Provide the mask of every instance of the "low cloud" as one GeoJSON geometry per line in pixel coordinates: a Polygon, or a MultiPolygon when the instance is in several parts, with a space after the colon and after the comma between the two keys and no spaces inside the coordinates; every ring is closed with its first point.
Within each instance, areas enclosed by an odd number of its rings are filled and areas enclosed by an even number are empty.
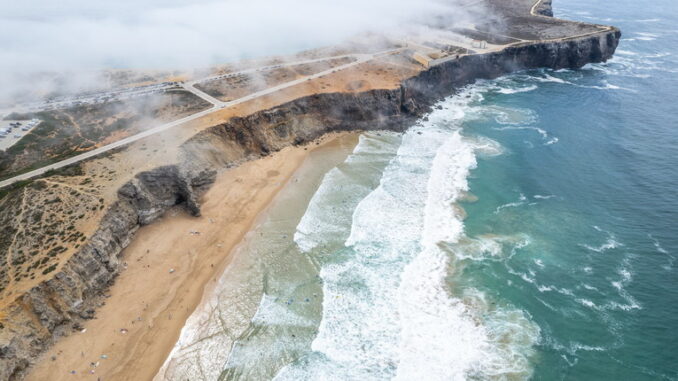
{"type": "Polygon", "coordinates": [[[281,54],[333,44],[360,33],[371,32],[399,33],[410,27],[428,24],[430,20],[444,18],[453,22],[469,22],[470,8],[457,0],[225,0],[218,1],[154,0],[122,0],[107,2],[76,0],[58,1],[34,0],[25,2],[4,2],[0,7],[0,95],[19,96],[37,72],[83,72],[80,82],[90,81],[91,73],[101,69],[116,68],[170,69],[206,66],[244,58],[281,54]]]}

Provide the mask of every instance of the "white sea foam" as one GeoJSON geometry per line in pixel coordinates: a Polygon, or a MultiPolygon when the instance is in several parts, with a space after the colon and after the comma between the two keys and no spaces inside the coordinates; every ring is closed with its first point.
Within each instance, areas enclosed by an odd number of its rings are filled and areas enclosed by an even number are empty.
{"type": "Polygon", "coordinates": [[[513,268],[507,265],[507,269],[510,274],[520,277],[523,281],[530,284],[535,285],[535,287],[539,287],[535,278],[529,274],[524,272],[514,270],[513,268]]]}
{"type": "Polygon", "coordinates": [[[566,84],[572,84],[572,83],[562,79],[550,75],[546,73],[542,73],[543,76],[533,76],[532,78],[537,81],[542,82],[548,83],[549,82],[553,83],[566,84]]]}
{"type": "Polygon", "coordinates": [[[594,229],[607,235],[606,241],[602,244],[598,246],[594,246],[587,244],[581,244],[579,245],[591,251],[602,253],[608,250],[613,249],[624,246],[622,243],[617,241],[615,235],[612,233],[604,230],[597,226],[594,226],[594,229]]]}
{"type": "Polygon", "coordinates": [[[622,244],[612,238],[608,238],[602,245],[598,246],[593,246],[586,244],[582,244],[583,247],[589,250],[600,253],[607,251],[607,250],[616,248],[622,246],[622,244]]]}
{"type": "Polygon", "coordinates": [[[637,56],[638,54],[638,53],[621,49],[618,49],[614,52],[617,54],[619,54],[629,56],[637,56]]]}
{"type": "Polygon", "coordinates": [[[637,32],[634,34],[647,37],[656,37],[654,38],[660,37],[660,35],[656,33],[644,32],[637,32]]]}
{"type": "MultiPolygon", "coordinates": [[[[493,337],[497,332],[477,323],[477,310],[447,292],[445,280],[448,273],[448,255],[439,247],[440,243],[456,243],[463,234],[463,226],[460,218],[451,206],[468,187],[467,180],[469,170],[476,166],[472,149],[464,143],[459,135],[455,134],[441,146],[433,162],[427,188],[427,199],[424,211],[424,224],[421,241],[422,250],[404,269],[399,290],[400,296],[399,308],[401,324],[400,359],[395,380],[408,380],[421,378],[423,369],[427,380],[464,380],[471,374],[516,374],[524,376],[528,374],[527,357],[514,348],[515,342],[507,345],[493,337]]],[[[516,311],[514,319],[523,327],[526,323],[526,318],[516,311]]],[[[515,335],[507,334],[498,336],[505,339],[514,339],[515,335]]],[[[498,328],[506,329],[506,324],[497,324],[498,328]]],[[[474,300],[483,300],[485,296],[481,295],[474,300]]]]}
{"type": "MultiPolygon", "coordinates": [[[[586,70],[593,70],[602,71],[608,74],[629,76],[636,77],[646,77],[650,75],[633,73],[628,70],[632,67],[635,67],[632,60],[637,60],[636,53],[627,51],[626,54],[622,53],[607,63],[599,64],[587,64],[582,68],[586,70]],[[622,63],[623,67],[622,70],[611,66],[612,63],[622,63]]],[[[578,83],[575,78],[570,75],[568,77],[573,80],[570,81],[551,75],[544,71],[539,75],[525,76],[525,80],[530,80],[545,83],[555,83],[583,88],[602,90],[620,90],[632,92],[636,92],[635,89],[626,88],[616,85],[610,83],[606,80],[602,80],[600,85],[591,85],[578,83]]],[[[556,137],[546,144],[555,144],[558,141],[556,137]]],[[[559,70],[554,73],[561,73],[559,70]]]]}
{"type": "Polygon", "coordinates": [[[476,101],[484,99],[482,94],[486,92],[504,94],[508,95],[533,91],[539,88],[535,85],[530,85],[524,86],[524,84],[517,81],[511,77],[503,77],[493,80],[480,80],[473,86],[466,88],[465,90],[467,94],[472,93],[476,100],[476,101]]]}
{"type": "Polygon", "coordinates": [[[483,157],[490,157],[502,155],[504,151],[503,147],[496,141],[482,136],[478,136],[473,138],[465,138],[466,144],[470,145],[476,155],[483,157]]]}
{"type": "MultiPolygon", "coordinates": [[[[448,293],[446,281],[451,265],[448,251],[463,251],[463,246],[454,247],[463,235],[463,211],[454,205],[468,189],[467,178],[476,161],[476,154],[495,155],[501,152],[499,144],[483,138],[465,138],[453,127],[455,120],[466,116],[466,104],[477,97],[468,89],[469,97],[461,96],[454,97],[422,123],[405,134],[396,154],[384,169],[378,186],[360,201],[354,210],[349,234],[345,241],[346,248],[321,267],[320,276],[323,282],[323,312],[318,334],[312,344],[313,353],[303,361],[289,365],[278,374],[278,379],[355,379],[368,380],[424,378],[430,380],[499,377],[527,379],[531,372],[528,359],[539,336],[539,328],[517,309],[491,307],[486,296],[477,290],[466,289],[462,298],[448,293]]],[[[310,221],[322,227],[316,220],[309,220],[309,225],[299,229],[299,240],[309,235],[310,221]]],[[[299,244],[300,249],[319,247],[315,245],[299,244]]],[[[323,205],[309,205],[308,213],[323,205]]]]}
{"type": "Polygon", "coordinates": [[[549,145],[556,144],[559,140],[559,138],[557,137],[553,137],[553,138],[544,143],[544,145],[549,145]]]}
{"type": "Polygon", "coordinates": [[[507,127],[496,127],[492,129],[500,131],[513,130],[529,130],[537,132],[543,139],[547,139],[549,135],[546,131],[542,129],[537,127],[525,126],[511,126],[507,127]]]}
{"type": "Polygon", "coordinates": [[[620,268],[618,272],[621,276],[622,277],[622,281],[626,283],[631,281],[632,277],[632,276],[631,272],[628,269],[624,268],[620,268]]]}
{"type": "Polygon", "coordinates": [[[343,242],[350,232],[350,226],[342,222],[349,220],[357,203],[373,189],[370,178],[378,177],[382,169],[395,154],[401,138],[394,133],[384,132],[362,134],[358,143],[353,152],[343,164],[329,171],[324,177],[320,186],[309,203],[307,210],[297,227],[294,237],[294,241],[303,252],[308,252],[320,245],[329,245],[328,237],[332,237],[336,240],[343,242]]]}
{"type": "Polygon", "coordinates": [[[503,210],[504,209],[509,208],[513,208],[521,206],[525,203],[523,202],[511,202],[513,203],[509,203],[498,206],[495,210],[494,213],[497,214],[503,210]]]}
{"type": "Polygon", "coordinates": [[[607,310],[620,310],[629,311],[642,308],[640,304],[625,288],[628,284],[632,283],[633,275],[629,258],[625,258],[617,270],[617,274],[621,277],[615,281],[611,281],[611,285],[616,289],[619,295],[624,301],[624,303],[620,303],[615,301],[610,301],[602,307],[607,310]]]}
{"type": "Polygon", "coordinates": [[[595,346],[587,345],[574,342],[571,346],[571,353],[575,355],[577,351],[603,351],[607,350],[607,348],[600,346],[595,346]]]}
{"type": "Polygon", "coordinates": [[[595,303],[587,299],[579,298],[576,301],[587,307],[594,309],[598,309],[598,308],[595,303]]]}
{"type": "Polygon", "coordinates": [[[669,252],[661,246],[661,244],[655,239],[650,235],[650,238],[652,238],[654,242],[653,243],[656,249],[659,253],[668,254],[669,254],[669,252]]]}
{"type": "Polygon", "coordinates": [[[573,84],[578,87],[585,88],[601,90],[620,90],[632,92],[638,92],[634,89],[626,88],[611,84],[603,79],[601,86],[593,85],[585,85],[573,84]]]}
{"type": "Polygon", "coordinates": [[[539,301],[541,303],[548,308],[553,311],[558,311],[558,309],[552,305],[548,303],[542,299],[538,297],[535,296],[535,299],[539,301]]]}
{"type": "Polygon", "coordinates": [[[538,89],[538,86],[534,85],[533,85],[528,86],[515,88],[501,88],[497,91],[502,94],[514,94],[518,93],[529,92],[538,89]]]}
{"type": "Polygon", "coordinates": [[[664,254],[666,256],[667,262],[665,265],[662,265],[662,268],[667,271],[671,271],[673,269],[674,265],[676,259],[674,255],[664,248],[656,238],[652,234],[648,234],[648,236],[653,242],[653,244],[658,253],[664,254]]]}
{"type": "Polygon", "coordinates": [[[518,201],[504,204],[499,206],[495,209],[494,214],[498,214],[499,213],[504,209],[509,208],[513,208],[518,207],[524,205],[527,200],[527,199],[524,194],[521,193],[518,201]]]}
{"type": "Polygon", "coordinates": [[[632,300],[631,303],[627,304],[623,304],[616,302],[611,302],[605,305],[605,309],[608,310],[616,310],[629,311],[641,309],[641,306],[634,300],[632,300]]]}
{"type": "Polygon", "coordinates": [[[522,235],[510,236],[486,234],[471,238],[467,236],[462,237],[452,250],[457,260],[470,260],[474,261],[491,260],[501,260],[509,257],[514,254],[517,247],[523,247],[530,239],[522,235]],[[511,247],[510,253],[506,254],[505,246],[511,247]]]}
{"type": "Polygon", "coordinates": [[[671,54],[673,53],[665,52],[660,52],[658,53],[645,55],[642,57],[649,58],[661,58],[669,56],[673,55],[671,54]]]}
{"type": "MultiPolygon", "coordinates": [[[[333,261],[322,266],[320,276],[323,282],[323,311],[318,333],[311,346],[316,355],[310,357],[308,363],[289,366],[277,376],[282,379],[312,379],[316,376],[328,374],[327,370],[332,369],[330,379],[352,379],[377,380],[394,377],[399,359],[398,345],[400,332],[397,307],[399,276],[410,255],[418,251],[418,241],[421,236],[422,216],[429,168],[438,148],[450,136],[450,132],[431,127],[436,117],[430,117],[429,122],[409,130],[404,136],[396,154],[383,171],[379,185],[362,199],[353,210],[349,234],[345,241],[347,247],[343,253],[337,253],[333,261]]],[[[317,212],[321,212],[325,205],[316,204],[317,212]]]]}
{"type": "Polygon", "coordinates": [[[422,251],[404,268],[399,289],[399,308],[401,329],[399,363],[395,380],[410,380],[421,376],[422,369],[426,369],[426,378],[432,380],[463,379],[469,370],[476,366],[484,354],[483,345],[487,340],[484,330],[477,328],[467,316],[470,312],[464,304],[448,295],[445,288],[448,263],[447,256],[437,245],[441,242],[456,242],[462,233],[463,225],[451,206],[457,199],[461,191],[466,190],[466,179],[468,172],[476,163],[471,148],[463,145],[460,135],[456,134],[441,146],[433,162],[427,188],[428,197],[424,209],[424,224],[421,241],[422,251]]]}
{"type": "Polygon", "coordinates": [[[535,112],[529,109],[511,108],[495,106],[491,106],[483,108],[488,112],[492,113],[496,122],[505,125],[522,125],[535,123],[537,120],[537,116],[535,112]]]}
{"type": "MultiPolygon", "coordinates": [[[[560,139],[557,137],[552,137],[543,129],[538,127],[528,126],[506,126],[502,127],[498,127],[492,128],[499,131],[520,130],[536,131],[541,137],[544,142],[543,145],[551,145],[557,143],[560,139]]],[[[532,119],[531,122],[533,122],[537,119],[532,119]]],[[[502,123],[505,124],[510,124],[508,123],[502,123]]]]}

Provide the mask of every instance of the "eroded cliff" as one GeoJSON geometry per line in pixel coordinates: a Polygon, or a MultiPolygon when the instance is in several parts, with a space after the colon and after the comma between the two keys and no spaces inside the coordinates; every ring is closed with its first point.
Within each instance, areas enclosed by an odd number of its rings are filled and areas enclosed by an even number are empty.
{"type": "Polygon", "coordinates": [[[59,337],[81,328],[82,321],[93,317],[97,308],[103,301],[103,294],[124,267],[123,249],[130,243],[140,226],[151,223],[171,207],[180,203],[193,215],[201,213],[198,201],[201,194],[214,181],[216,173],[225,168],[275,152],[286,146],[304,144],[326,133],[336,131],[388,129],[402,131],[422,115],[438,100],[453,93],[455,89],[481,78],[492,78],[519,70],[534,68],[577,68],[591,62],[605,61],[613,54],[620,37],[620,31],[612,29],[576,38],[542,41],[514,45],[495,53],[465,56],[431,68],[403,82],[398,88],[349,93],[330,93],[304,97],[268,110],[261,111],[214,126],[194,136],[181,146],[181,164],[161,167],[140,173],[118,190],[118,200],[104,213],[99,227],[58,272],[53,278],[36,286],[14,301],[4,313],[0,327],[0,380],[20,380],[31,361],[59,337]]]}

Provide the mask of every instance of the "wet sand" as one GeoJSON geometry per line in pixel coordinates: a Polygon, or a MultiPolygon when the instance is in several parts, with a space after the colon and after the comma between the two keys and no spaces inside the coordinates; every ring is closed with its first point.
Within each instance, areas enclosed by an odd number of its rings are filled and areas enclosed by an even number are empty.
{"type": "Polygon", "coordinates": [[[127,266],[110,289],[105,304],[98,309],[95,320],[87,321],[82,331],[61,339],[36,362],[36,366],[27,375],[26,380],[151,380],[161,366],[172,349],[186,320],[192,313],[229,262],[232,250],[240,241],[313,149],[335,142],[342,134],[327,136],[319,145],[312,144],[302,147],[289,147],[268,157],[222,172],[202,200],[202,216],[198,218],[189,216],[178,207],[169,211],[163,218],[139,230],[133,242],[123,253],[127,266]]]}

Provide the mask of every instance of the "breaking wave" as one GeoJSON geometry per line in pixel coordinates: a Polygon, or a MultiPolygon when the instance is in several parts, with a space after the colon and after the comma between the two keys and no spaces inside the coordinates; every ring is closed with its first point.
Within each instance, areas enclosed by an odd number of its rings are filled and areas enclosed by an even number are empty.
{"type": "MultiPolygon", "coordinates": [[[[362,139],[356,150],[342,167],[328,173],[313,199],[295,234],[295,243],[309,255],[318,255],[327,245],[327,239],[335,241],[345,237],[344,246],[319,265],[324,297],[321,323],[310,354],[280,371],[276,379],[379,379],[392,378],[406,380],[423,377],[430,380],[477,378],[502,379],[528,379],[531,373],[530,361],[540,330],[522,311],[508,307],[498,307],[481,291],[467,287],[460,296],[451,293],[446,279],[455,271],[455,262],[475,253],[470,242],[482,242],[464,236],[464,212],[456,203],[468,195],[467,179],[479,156],[495,156],[502,153],[501,145],[489,139],[463,137],[456,121],[466,115],[468,98],[459,95],[448,100],[424,122],[405,133],[395,151],[386,150],[391,157],[386,165],[380,169],[380,181],[372,188],[357,176],[346,177],[348,162],[362,155],[368,141],[362,139]],[[348,197],[334,216],[322,217],[328,207],[343,197],[348,197]],[[331,196],[339,184],[341,197],[331,196]]],[[[476,252],[493,251],[476,247],[476,252]]]]}

